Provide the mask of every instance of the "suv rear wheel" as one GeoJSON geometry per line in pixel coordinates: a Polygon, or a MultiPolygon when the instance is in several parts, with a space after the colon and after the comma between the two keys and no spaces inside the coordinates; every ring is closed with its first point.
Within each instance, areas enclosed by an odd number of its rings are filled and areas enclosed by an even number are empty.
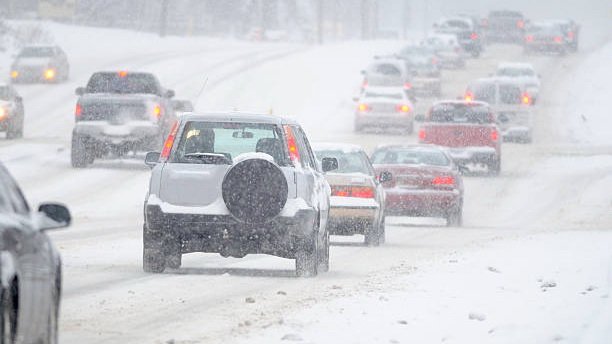
{"type": "Polygon", "coordinates": [[[73,167],[78,168],[82,168],[94,162],[94,153],[91,149],[87,143],[85,139],[77,134],[73,133],[72,139],[71,150],[71,163],[73,167]]]}
{"type": "Polygon", "coordinates": [[[7,127],[6,138],[9,139],[15,139],[23,137],[23,122],[19,123],[15,117],[9,124],[8,129],[7,127]]]}
{"type": "Polygon", "coordinates": [[[364,234],[365,240],[365,244],[368,246],[379,246],[381,243],[381,224],[375,221],[372,225],[369,225],[364,234]]]}
{"type": "Polygon", "coordinates": [[[159,235],[150,232],[145,224],[143,227],[143,271],[150,273],[162,273],[166,267],[166,258],[164,251],[163,242],[159,235]]]}
{"type": "Polygon", "coordinates": [[[318,271],[323,272],[328,272],[329,270],[329,252],[330,244],[329,233],[326,229],[324,236],[323,235],[322,245],[321,249],[317,252],[319,252],[318,259],[318,271]]]}

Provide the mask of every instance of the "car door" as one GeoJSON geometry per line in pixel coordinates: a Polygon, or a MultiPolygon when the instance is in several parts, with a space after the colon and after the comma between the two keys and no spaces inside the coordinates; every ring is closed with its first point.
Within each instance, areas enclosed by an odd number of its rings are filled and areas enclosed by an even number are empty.
{"type": "Polygon", "coordinates": [[[27,333],[35,336],[38,331],[45,332],[49,313],[53,308],[52,298],[54,285],[54,267],[51,243],[47,235],[37,229],[32,217],[29,207],[18,186],[6,170],[0,168],[0,181],[3,186],[5,202],[9,202],[6,207],[15,226],[11,232],[12,246],[10,254],[15,257],[19,274],[20,288],[19,301],[20,309],[18,323],[20,333],[27,333]]]}

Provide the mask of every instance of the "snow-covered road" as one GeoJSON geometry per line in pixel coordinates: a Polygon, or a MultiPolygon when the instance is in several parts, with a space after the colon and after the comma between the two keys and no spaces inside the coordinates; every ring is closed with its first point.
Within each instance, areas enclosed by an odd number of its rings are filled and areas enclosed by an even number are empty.
{"type": "MultiPolygon", "coordinates": [[[[360,78],[359,72],[373,55],[398,49],[398,42],[352,42],[313,47],[284,44],[261,44],[193,38],[163,40],[151,35],[100,29],[72,29],[68,26],[48,25],[58,41],[68,51],[73,67],[71,81],[61,85],[18,85],[27,105],[25,139],[16,141],[0,141],[0,157],[19,182],[33,205],[46,199],[67,202],[76,217],[72,228],[52,234],[64,260],[64,285],[60,337],[62,343],[178,343],[277,342],[295,340],[320,343],[425,342],[477,342],[530,343],[552,341],[580,342],[580,338],[608,339],[597,315],[612,312],[603,308],[610,290],[612,231],[612,121],[604,115],[611,107],[610,90],[612,45],[566,57],[538,56],[528,58],[541,72],[544,85],[538,106],[534,142],[530,145],[504,144],[501,177],[465,177],[465,226],[447,229],[436,221],[394,218],[387,222],[388,243],[380,248],[363,247],[361,238],[332,238],[331,271],[311,280],[294,278],[293,261],[263,255],[236,259],[203,254],[185,255],[182,269],[159,275],[144,274],[141,267],[142,204],[149,176],[140,159],[98,162],[85,170],[72,170],[69,163],[70,134],[73,126],[74,88],[83,84],[91,72],[101,69],[137,68],[157,73],[165,86],[175,89],[179,98],[195,98],[207,76],[210,84],[197,103],[198,110],[235,109],[269,111],[297,118],[313,140],[352,142],[370,149],[380,143],[417,141],[414,136],[367,134],[355,135],[352,130],[352,97],[360,78]],[[81,46],[85,36],[101,44],[95,52],[81,46]],[[591,106],[595,98],[601,105],[591,106]]],[[[444,96],[454,99],[471,79],[488,75],[500,60],[525,60],[517,46],[493,46],[480,60],[470,60],[466,70],[444,73],[444,96]]],[[[430,103],[422,99],[417,106],[422,112],[430,103]]]]}

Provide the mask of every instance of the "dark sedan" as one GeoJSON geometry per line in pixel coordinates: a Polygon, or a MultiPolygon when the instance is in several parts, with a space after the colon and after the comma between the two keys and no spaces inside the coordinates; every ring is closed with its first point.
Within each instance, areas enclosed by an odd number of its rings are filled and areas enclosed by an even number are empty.
{"type": "Polygon", "coordinates": [[[387,171],[392,175],[391,179],[383,183],[386,195],[385,208],[385,216],[395,216],[441,217],[447,219],[448,226],[461,226],[462,222],[463,192],[463,182],[457,166],[453,162],[449,154],[441,147],[430,145],[394,145],[380,147],[374,151],[371,159],[377,174],[387,171]]]}
{"type": "Polygon", "coordinates": [[[0,163],[0,301],[0,340],[2,344],[25,343],[39,343],[46,344],[57,343],[57,331],[61,286],[61,263],[59,255],[46,233],[49,230],[68,226],[72,220],[67,208],[63,205],[48,203],[40,205],[37,211],[32,211],[17,185],[6,169],[0,163]]]}

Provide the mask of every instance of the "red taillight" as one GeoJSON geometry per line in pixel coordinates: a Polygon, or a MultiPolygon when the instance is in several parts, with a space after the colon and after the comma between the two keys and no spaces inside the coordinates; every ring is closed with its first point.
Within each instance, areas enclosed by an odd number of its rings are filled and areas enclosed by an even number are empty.
{"type": "Polygon", "coordinates": [[[489,19],[483,18],[481,21],[481,26],[486,27],[487,27],[489,23],[488,20],[489,19]]]}
{"type": "Polygon", "coordinates": [[[499,134],[497,130],[495,129],[493,129],[490,134],[491,140],[493,141],[497,141],[499,137],[499,134]]]}
{"type": "Polygon", "coordinates": [[[367,79],[364,79],[362,83],[362,88],[366,88],[368,86],[368,82],[367,79]]]}
{"type": "Polygon", "coordinates": [[[431,61],[433,65],[437,65],[438,63],[438,59],[434,57],[433,56],[431,61]]]}
{"type": "Polygon", "coordinates": [[[476,32],[472,32],[474,33],[471,33],[470,38],[472,40],[477,40],[478,38],[478,34],[476,32]]]}
{"type": "Polygon", "coordinates": [[[472,102],[474,99],[474,95],[470,92],[466,92],[465,97],[464,95],[464,100],[467,102],[472,102]]]}
{"type": "Polygon", "coordinates": [[[80,117],[82,114],[82,108],[81,104],[77,103],[75,109],[75,115],[76,117],[80,117]]]}
{"type": "Polygon", "coordinates": [[[424,129],[420,129],[418,133],[418,137],[420,141],[424,141],[426,137],[426,133],[424,129]]]}
{"type": "Polygon", "coordinates": [[[518,21],[517,21],[516,25],[517,27],[522,29],[522,27],[523,29],[525,25],[524,21],[520,20],[518,21]]]}
{"type": "Polygon", "coordinates": [[[360,103],[358,106],[358,110],[361,112],[366,112],[370,110],[370,109],[369,105],[364,103],[360,103]]]}
{"type": "Polygon", "coordinates": [[[531,104],[531,98],[529,94],[525,93],[524,95],[523,93],[522,99],[522,103],[527,105],[531,104]]]}
{"type": "Polygon", "coordinates": [[[454,185],[455,183],[455,179],[451,176],[437,176],[432,180],[432,184],[435,185],[454,185]]]}
{"type": "Polygon", "coordinates": [[[567,34],[567,35],[569,39],[573,39],[575,36],[574,32],[573,31],[569,31],[567,34]]]}
{"type": "Polygon", "coordinates": [[[358,186],[332,186],[331,196],[344,197],[368,198],[374,198],[374,190],[372,187],[358,186]]]}
{"type": "Polygon", "coordinates": [[[525,41],[528,42],[533,42],[534,40],[534,39],[533,35],[528,35],[525,37],[525,41]]]}
{"type": "Polygon", "coordinates": [[[396,110],[399,112],[407,113],[410,112],[410,106],[405,104],[399,104],[396,106],[396,110]]]}
{"type": "Polygon", "coordinates": [[[554,37],[554,42],[557,43],[562,43],[563,39],[563,38],[559,36],[555,36],[557,37],[554,37]]]}
{"type": "Polygon", "coordinates": [[[128,72],[126,71],[120,71],[119,70],[118,75],[121,78],[125,78],[127,76],[128,72]]]}
{"type": "Polygon", "coordinates": [[[405,90],[409,90],[412,89],[412,84],[410,82],[406,82],[405,84],[404,82],[404,88],[405,90]]]}
{"type": "Polygon", "coordinates": [[[287,142],[287,146],[289,154],[289,156],[294,165],[294,166],[298,166],[300,163],[300,155],[295,136],[291,127],[285,124],[284,129],[285,133],[287,142]]]}
{"type": "Polygon", "coordinates": [[[169,157],[172,148],[175,140],[178,129],[178,121],[175,121],[167,138],[164,144],[162,151],[160,155],[160,160],[166,161],[169,157]]]}

